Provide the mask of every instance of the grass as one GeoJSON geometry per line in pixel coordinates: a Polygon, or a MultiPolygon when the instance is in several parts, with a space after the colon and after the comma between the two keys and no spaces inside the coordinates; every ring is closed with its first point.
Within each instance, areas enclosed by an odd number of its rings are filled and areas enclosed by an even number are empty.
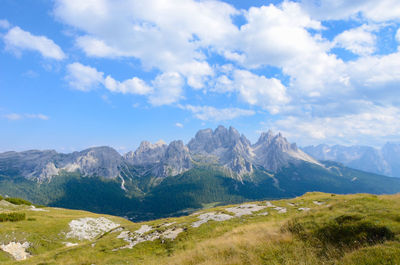
{"type": "Polygon", "coordinates": [[[7,221],[11,222],[15,222],[25,220],[25,213],[12,212],[10,213],[0,213],[0,222],[7,222],[7,221]]]}
{"type": "MultiPolygon", "coordinates": [[[[0,244],[12,241],[31,242],[32,247],[27,250],[34,256],[17,264],[188,264],[333,264],[400,264],[400,195],[386,196],[377,196],[364,194],[352,195],[335,195],[320,193],[309,193],[304,196],[288,200],[272,201],[274,205],[288,208],[288,213],[280,214],[272,208],[261,210],[269,212],[268,216],[262,216],[256,213],[222,222],[210,221],[195,229],[189,225],[198,219],[194,215],[176,218],[161,219],[142,223],[133,223],[118,217],[99,215],[82,211],[76,211],[54,208],[42,208],[48,212],[32,212],[27,205],[20,205],[17,212],[25,213],[29,219],[13,223],[7,222],[0,225],[0,244]],[[174,241],[157,239],[151,242],[143,242],[130,249],[112,251],[127,244],[116,236],[120,234],[111,232],[92,241],[67,240],[64,235],[68,230],[68,223],[72,220],[84,217],[98,217],[103,216],[120,224],[126,230],[135,231],[143,224],[150,225],[160,231],[166,230],[165,223],[175,223],[167,228],[184,227],[185,229],[174,241]],[[65,241],[79,244],[73,247],[65,247],[65,241]],[[299,207],[312,209],[307,212],[298,211],[299,207]],[[314,201],[324,202],[318,206],[314,201]],[[296,204],[291,207],[288,203],[296,204]]],[[[0,250],[0,263],[13,264],[12,258],[0,250]]],[[[200,212],[223,212],[227,206],[220,206],[215,208],[205,209],[200,212]]]]}

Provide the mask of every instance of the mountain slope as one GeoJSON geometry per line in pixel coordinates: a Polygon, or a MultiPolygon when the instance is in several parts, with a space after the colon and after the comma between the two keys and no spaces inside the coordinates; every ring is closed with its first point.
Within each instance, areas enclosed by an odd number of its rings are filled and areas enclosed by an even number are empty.
{"type": "Polygon", "coordinates": [[[400,177],[400,144],[392,143],[388,142],[380,149],[367,146],[345,146],[337,145],[331,146],[325,145],[311,146],[303,147],[304,152],[319,160],[329,160],[342,163],[346,166],[373,173],[395,177],[400,177]]]}
{"type": "MultiPolygon", "coordinates": [[[[301,164],[292,164],[275,173],[268,172],[261,168],[254,168],[252,175],[240,180],[233,178],[221,167],[195,167],[181,174],[164,178],[162,182],[151,188],[145,193],[139,196],[132,195],[128,196],[127,192],[120,188],[121,184],[119,179],[104,179],[83,177],[77,174],[58,177],[47,183],[39,183],[21,178],[0,177],[0,194],[12,196],[20,196],[26,199],[30,199],[37,203],[53,206],[75,209],[82,209],[100,213],[104,213],[128,217],[132,220],[139,221],[186,214],[212,203],[224,204],[231,203],[238,203],[251,200],[294,197],[299,196],[308,191],[317,191],[341,193],[348,193],[363,192],[380,194],[385,193],[395,193],[400,191],[400,179],[385,177],[347,168],[339,164],[326,162],[326,168],[305,162],[301,164]]],[[[133,184],[129,181],[125,182],[126,188],[133,184]]]]}
{"type": "Polygon", "coordinates": [[[400,260],[400,224],[399,220],[400,204],[400,195],[380,196],[362,194],[354,195],[339,195],[319,193],[309,193],[303,196],[288,200],[254,202],[243,204],[212,208],[184,217],[155,220],[143,223],[132,223],[122,218],[57,208],[39,208],[26,205],[16,205],[0,200],[0,215],[9,212],[25,214],[25,219],[14,222],[2,222],[0,228],[0,264],[178,264],[346,264],[358,265],[365,264],[398,264],[400,260]],[[16,262],[15,257],[27,259],[16,262]]]}

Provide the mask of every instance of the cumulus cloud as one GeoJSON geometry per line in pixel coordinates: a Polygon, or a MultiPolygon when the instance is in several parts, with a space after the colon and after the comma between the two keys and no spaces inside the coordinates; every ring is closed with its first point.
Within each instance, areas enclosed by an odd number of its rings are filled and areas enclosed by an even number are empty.
{"type": "Polygon", "coordinates": [[[336,20],[352,18],[356,17],[361,14],[362,17],[379,22],[391,20],[400,20],[400,2],[396,0],[382,0],[378,1],[374,0],[355,0],[351,1],[343,0],[322,0],[318,1],[312,0],[301,0],[302,7],[310,13],[313,18],[321,20],[336,20]]]}
{"type": "Polygon", "coordinates": [[[82,31],[83,35],[77,36],[76,43],[88,56],[103,57],[133,57],[139,59],[146,68],[156,68],[164,72],[177,72],[186,77],[189,85],[196,89],[201,88],[206,77],[212,74],[211,69],[205,59],[205,54],[198,49],[216,43],[226,41],[227,37],[238,29],[232,24],[231,16],[237,13],[236,9],[226,3],[217,1],[198,1],[190,0],[168,1],[159,0],[139,1],[132,0],[126,1],[96,0],[83,2],[76,0],[57,0],[54,12],[59,19],[69,25],[82,31]]]}
{"type": "Polygon", "coordinates": [[[2,116],[7,119],[12,121],[26,119],[33,119],[48,120],[49,118],[48,116],[41,114],[25,114],[9,113],[11,114],[6,114],[2,116]]]}
{"type": "Polygon", "coordinates": [[[400,45],[400,29],[398,29],[396,35],[396,39],[399,43],[400,45]]]}
{"type": "Polygon", "coordinates": [[[185,126],[183,124],[178,122],[178,123],[175,124],[175,126],[179,128],[183,128],[185,126]]]}
{"type": "MultiPolygon", "coordinates": [[[[308,15],[302,11],[300,7],[297,3],[289,2],[284,2],[281,7],[270,4],[269,6],[253,7],[244,13],[248,22],[242,26],[239,33],[234,36],[233,48],[242,52],[240,59],[244,61],[244,64],[250,67],[257,67],[261,65],[266,65],[283,66],[287,61],[299,56],[305,57],[321,50],[319,43],[308,33],[307,28],[318,29],[322,28],[320,22],[310,19],[308,15]]],[[[232,58],[232,54],[228,57],[232,58]]]]}
{"type": "Polygon", "coordinates": [[[25,31],[20,28],[16,26],[10,29],[4,37],[5,45],[6,43],[6,49],[15,52],[18,56],[22,51],[27,50],[36,51],[40,53],[43,57],[58,60],[62,60],[66,58],[66,56],[60,47],[51,40],[44,36],[39,36],[33,35],[29,32],[25,31]]]}
{"type": "MultiPolygon", "coordinates": [[[[347,114],[339,116],[306,118],[302,117],[290,116],[276,122],[270,124],[273,129],[282,131],[292,139],[300,142],[304,144],[311,144],[317,141],[328,141],[332,143],[351,143],[348,141],[355,141],[363,139],[377,139],[392,136],[397,136],[400,129],[400,122],[398,118],[400,114],[400,109],[393,106],[384,107],[372,106],[371,108],[360,113],[354,114],[347,114]]],[[[362,144],[369,144],[365,142],[362,144]]]]}
{"type": "Polygon", "coordinates": [[[110,76],[107,76],[105,80],[104,81],[104,86],[109,90],[113,92],[116,92],[126,94],[128,93],[133,94],[144,95],[148,94],[152,92],[152,88],[149,86],[142,80],[136,77],[126,80],[122,82],[117,81],[110,76]]]}
{"type": "Polygon", "coordinates": [[[83,65],[76,62],[71,64],[67,65],[67,76],[66,78],[71,88],[86,92],[95,89],[101,85],[104,79],[103,77],[104,73],[100,72],[96,69],[92,67],[83,65]]]}
{"type": "Polygon", "coordinates": [[[156,77],[156,78],[153,82],[154,92],[150,95],[149,100],[150,103],[155,106],[168,105],[176,102],[183,97],[182,92],[183,94],[183,89],[184,81],[180,74],[175,72],[168,72],[160,75],[156,77]]]}
{"type": "Polygon", "coordinates": [[[135,77],[125,80],[121,82],[116,80],[110,75],[104,78],[104,73],[97,70],[96,68],[76,62],[71,64],[67,65],[67,72],[66,79],[70,87],[74,89],[86,92],[103,87],[113,93],[131,94],[147,96],[150,103],[154,106],[169,105],[178,101],[183,98],[183,93],[184,79],[178,72],[168,72],[160,74],[149,85],[142,79],[135,77]]]}
{"type": "Polygon", "coordinates": [[[201,120],[206,121],[225,121],[234,119],[240,117],[247,116],[251,116],[255,114],[256,113],[252,110],[248,110],[237,108],[226,108],[218,109],[214,107],[210,106],[199,106],[188,105],[184,106],[181,106],[181,108],[188,110],[193,113],[195,117],[201,120]]]}
{"type": "Polygon", "coordinates": [[[334,41],[334,45],[348,50],[355,54],[360,55],[368,55],[374,53],[376,48],[376,36],[371,32],[372,28],[365,25],[345,31],[335,37],[334,41]]]}
{"type": "Polygon", "coordinates": [[[232,80],[224,75],[220,76],[217,82],[215,89],[220,92],[232,91],[236,91],[241,99],[251,105],[259,106],[273,114],[278,113],[283,105],[287,104],[290,100],[286,92],[286,87],[281,82],[281,81],[275,78],[267,78],[263,76],[259,76],[245,70],[234,70],[232,80]]]}

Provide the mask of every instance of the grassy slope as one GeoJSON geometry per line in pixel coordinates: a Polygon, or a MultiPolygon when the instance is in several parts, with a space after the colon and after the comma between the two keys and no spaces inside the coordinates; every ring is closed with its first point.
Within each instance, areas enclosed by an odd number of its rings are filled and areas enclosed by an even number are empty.
{"type": "MultiPolygon", "coordinates": [[[[83,241],[74,247],[65,247],[63,242],[79,242],[64,237],[63,233],[68,231],[68,223],[72,220],[83,217],[97,217],[101,215],[86,212],[52,208],[43,208],[49,212],[36,212],[29,210],[28,206],[1,206],[0,211],[11,211],[24,212],[27,218],[34,218],[34,221],[6,222],[0,224],[0,243],[6,243],[10,241],[29,241],[34,245],[28,250],[35,256],[27,260],[14,263],[21,264],[400,264],[400,195],[383,196],[367,195],[335,195],[320,193],[309,193],[296,199],[273,201],[274,205],[286,207],[288,212],[280,215],[276,210],[269,208],[261,211],[268,211],[269,215],[261,216],[256,213],[222,222],[210,221],[196,229],[189,225],[198,219],[194,216],[155,220],[143,223],[132,223],[119,217],[106,216],[111,220],[120,224],[127,230],[135,231],[144,223],[156,227],[166,222],[177,222],[173,225],[188,228],[173,241],[167,240],[140,243],[132,249],[112,250],[127,244],[122,240],[116,238],[119,233],[109,233],[93,241],[83,241]],[[300,212],[297,207],[308,207],[312,210],[308,212],[300,212]],[[321,201],[326,203],[319,206],[312,201],[321,201]],[[296,206],[290,206],[287,202],[296,203],[296,206]]],[[[0,251],[0,262],[13,264],[13,260],[5,253],[0,251]]],[[[205,211],[224,211],[225,206],[204,210],[205,211]]]]}

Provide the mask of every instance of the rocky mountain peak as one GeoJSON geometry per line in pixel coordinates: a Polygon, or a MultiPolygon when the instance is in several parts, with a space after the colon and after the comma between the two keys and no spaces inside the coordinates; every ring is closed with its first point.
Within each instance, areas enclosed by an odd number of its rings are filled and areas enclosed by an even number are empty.
{"type": "Polygon", "coordinates": [[[272,171],[276,171],[281,168],[291,163],[296,163],[302,161],[313,163],[318,163],[318,162],[303,152],[298,148],[296,144],[290,144],[284,136],[280,132],[275,135],[270,131],[266,133],[262,133],[260,137],[256,144],[252,145],[254,157],[253,157],[256,164],[260,165],[266,169],[272,171]]]}
{"type": "Polygon", "coordinates": [[[257,145],[261,144],[262,143],[267,143],[269,144],[272,140],[274,136],[273,132],[270,130],[267,131],[269,132],[262,132],[256,144],[257,145]]]}
{"type": "Polygon", "coordinates": [[[162,141],[158,141],[157,143],[153,144],[147,141],[142,141],[140,145],[135,152],[128,152],[124,157],[128,162],[134,165],[146,165],[151,164],[160,163],[164,155],[167,148],[167,145],[162,141]]]}

